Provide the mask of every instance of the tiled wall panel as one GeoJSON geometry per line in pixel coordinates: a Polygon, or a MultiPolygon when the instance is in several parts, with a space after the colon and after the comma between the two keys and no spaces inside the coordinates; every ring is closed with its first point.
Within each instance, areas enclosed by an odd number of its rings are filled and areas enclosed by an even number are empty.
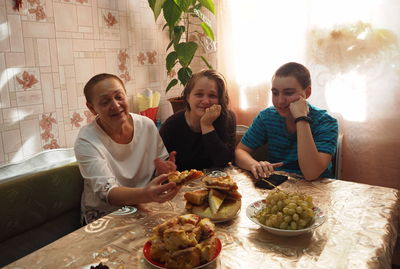
{"type": "MultiPolygon", "coordinates": [[[[164,90],[169,80],[165,70],[165,49],[168,43],[166,33],[161,31],[162,25],[161,20],[156,24],[147,0],[53,0],[23,1],[23,7],[20,11],[13,10],[13,0],[0,0],[0,165],[26,158],[38,152],[48,149],[73,146],[79,128],[88,123],[91,119],[83,93],[83,87],[90,77],[98,73],[107,72],[118,75],[125,82],[130,101],[132,111],[136,112],[135,95],[146,88],[161,92],[162,105],[167,102],[164,90]]],[[[180,94],[178,88],[170,91],[168,97],[180,94]]]]}

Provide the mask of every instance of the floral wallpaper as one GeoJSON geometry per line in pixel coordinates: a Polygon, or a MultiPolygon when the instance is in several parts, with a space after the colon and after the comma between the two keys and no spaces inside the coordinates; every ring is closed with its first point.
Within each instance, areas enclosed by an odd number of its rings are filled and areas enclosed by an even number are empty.
{"type": "Polygon", "coordinates": [[[22,0],[18,9],[14,0],[0,0],[0,25],[5,27],[0,28],[0,165],[22,160],[44,150],[67,147],[72,147],[80,127],[92,122],[95,116],[86,108],[83,87],[93,75],[103,72],[116,74],[125,82],[132,110],[137,113],[136,94],[147,88],[161,93],[161,102],[180,93],[180,89],[172,89],[166,97],[164,90],[167,83],[167,76],[176,76],[175,71],[167,75],[165,68],[165,49],[168,43],[167,33],[162,31],[163,21],[156,23],[146,0],[22,0]]]}

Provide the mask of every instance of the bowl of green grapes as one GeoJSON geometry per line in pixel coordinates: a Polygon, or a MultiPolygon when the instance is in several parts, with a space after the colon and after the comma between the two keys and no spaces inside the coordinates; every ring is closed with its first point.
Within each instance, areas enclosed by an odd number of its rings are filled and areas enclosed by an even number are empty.
{"type": "Polygon", "coordinates": [[[323,224],[326,218],[321,209],[314,205],[312,197],[298,192],[288,192],[276,189],[269,192],[266,198],[252,203],[246,208],[246,214],[249,219],[260,226],[264,229],[273,234],[283,236],[295,236],[311,232],[316,228],[323,224]]]}

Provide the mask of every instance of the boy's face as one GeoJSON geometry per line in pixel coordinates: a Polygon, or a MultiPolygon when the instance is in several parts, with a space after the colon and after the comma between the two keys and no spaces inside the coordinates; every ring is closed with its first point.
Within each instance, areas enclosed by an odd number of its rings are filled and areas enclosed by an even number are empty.
{"type": "Polygon", "coordinates": [[[311,92],[311,86],[309,86],[305,89],[302,88],[300,84],[294,76],[283,77],[279,76],[275,76],[272,81],[272,86],[271,90],[272,94],[272,102],[274,106],[280,115],[285,118],[291,117],[291,113],[289,107],[290,103],[297,101],[300,97],[300,96],[306,99],[310,96],[311,92]]]}

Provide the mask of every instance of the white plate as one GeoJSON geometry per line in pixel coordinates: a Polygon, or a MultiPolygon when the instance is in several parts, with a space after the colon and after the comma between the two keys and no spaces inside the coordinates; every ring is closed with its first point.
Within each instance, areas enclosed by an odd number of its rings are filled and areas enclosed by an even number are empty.
{"type": "MultiPolygon", "coordinates": [[[[147,241],[144,246],[143,249],[143,255],[146,260],[153,266],[160,269],[164,269],[167,268],[165,265],[152,259],[150,256],[151,241],[147,241]]],[[[202,264],[193,268],[194,269],[199,269],[204,267],[210,264],[215,261],[218,257],[222,249],[222,244],[219,238],[217,238],[217,247],[215,255],[212,260],[204,264],[202,264]]]]}
{"type": "Polygon", "coordinates": [[[259,200],[254,202],[247,207],[246,212],[247,217],[252,221],[260,226],[264,229],[273,234],[277,235],[290,237],[291,236],[295,236],[307,233],[313,230],[321,225],[325,221],[326,217],[320,208],[316,207],[313,208],[315,215],[312,225],[304,229],[294,230],[286,230],[275,228],[269,227],[265,225],[260,223],[258,219],[255,217],[257,213],[265,207],[264,200],[259,200]]]}
{"type": "Polygon", "coordinates": [[[220,223],[229,221],[234,219],[239,215],[240,211],[240,208],[237,213],[235,213],[237,214],[229,218],[208,218],[214,223],[220,223]]]}

